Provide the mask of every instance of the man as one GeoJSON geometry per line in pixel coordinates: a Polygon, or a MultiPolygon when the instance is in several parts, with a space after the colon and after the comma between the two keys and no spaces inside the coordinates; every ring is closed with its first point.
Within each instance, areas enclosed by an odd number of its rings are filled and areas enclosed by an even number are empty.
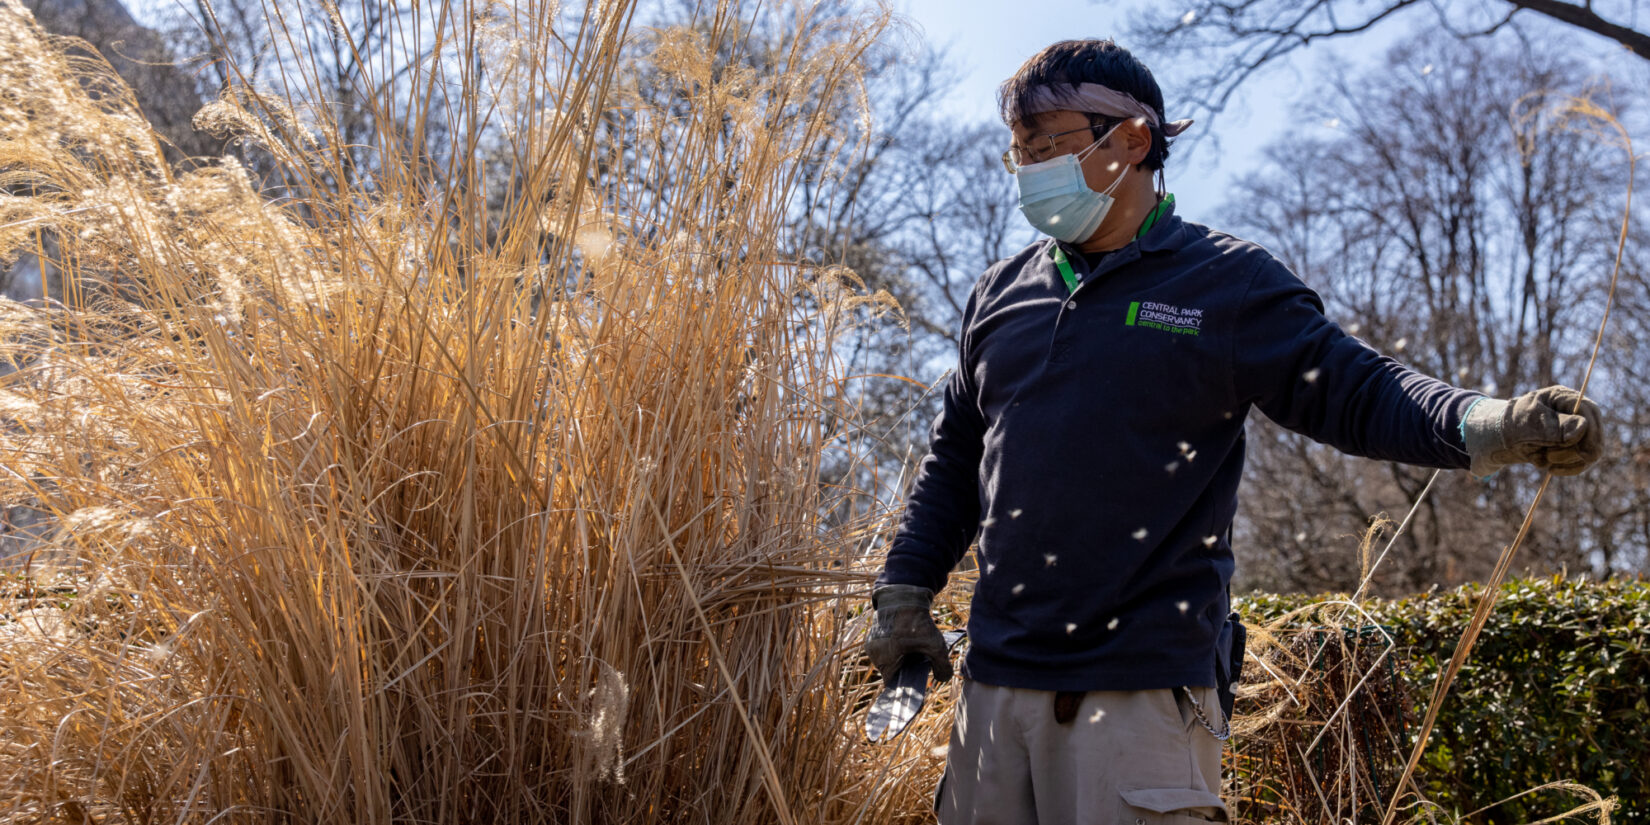
{"type": "Polygon", "coordinates": [[[877,613],[866,649],[885,678],[909,655],[928,656],[941,680],[952,672],[929,603],[972,542],[980,569],[968,628],[971,641],[938,809],[941,823],[1187,823],[1227,818],[1219,795],[1221,750],[1228,723],[1217,689],[1235,668],[1227,586],[1235,565],[1227,539],[1243,462],[1244,420],[1254,406],[1282,425],[1356,455],[1488,475],[1507,463],[1527,462],[1563,475],[1578,473],[1601,455],[1599,410],[1559,386],[1500,402],[1417,373],[1371,349],[1325,318],[1319,298],[1263,248],[1178,218],[1153,181],[1186,122],[1166,123],[1161,92],[1147,68],[1111,41],[1059,42],[1030,59],[1000,90],[1002,115],[1014,134],[1004,163],[1017,177],[1022,212],[1047,237],[990,268],[977,282],[964,312],[959,366],[948,382],[931,442],[872,598],[877,613]]]}

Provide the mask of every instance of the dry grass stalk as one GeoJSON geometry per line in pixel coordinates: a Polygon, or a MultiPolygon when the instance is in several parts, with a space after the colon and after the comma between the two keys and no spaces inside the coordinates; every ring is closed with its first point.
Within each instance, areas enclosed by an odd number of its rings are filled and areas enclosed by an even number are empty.
{"type": "MultiPolygon", "coordinates": [[[[0,105],[0,256],[51,248],[72,285],[62,305],[0,305],[0,342],[26,367],[4,379],[0,501],[41,506],[59,518],[51,548],[69,562],[6,579],[14,627],[41,618],[26,642],[0,643],[0,821],[591,822],[891,822],[923,810],[944,733],[937,713],[895,747],[870,751],[853,732],[868,683],[857,657],[861,538],[821,523],[834,492],[815,483],[823,450],[852,448],[830,424],[853,414],[837,395],[832,345],[856,292],[785,260],[781,227],[795,204],[796,171],[829,131],[833,106],[851,105],[855,62],[882,22],[818,20],[802,8],[772,75],[713,71],[719,49],[746,47],[731,8],[717,7],[698,31],[633,32],[628,2],[605,2],[573,18],[544,3],[442,5],[429,17],[455,29],[417,82],[460,91],[404,97],[463,128],[449,169],[415,138],[386,129],[370,181],[332,142],[336,124],[296,125],[306,75],[295,74],[283,109],[258,94],[230,94],[206,114],[214,127],[240,127],[267,147],[288,198],[268,203],[250,173],[228,158],[171,170],[130,97],[104,64],[67,59],[15,0],[0,0],[0,52],[0,105]],[[476,29],[502,15],[506,24],[482,30],[488,71],[468,73],[476,29]],[[638,38],[657,46],[637,67],[626,44],[638,38]]],[[[277,9],[275,33],[328,22],[287,18],[277,9]]]]}
{"type": "Polygon", "coordinates": [[[1325,602],[1292,611],[1255,634],[1245,684],[1240,689],[1242,715],[1234,722],[1234,735],[1242,744],[1232,755],[1235,780],[1227,790],[1238,818],[1244,821],[1330,822],[1361,821],[1378,818],[1396,785],[1404,752],[1407,708],[1413,701],[1397,675],[1392,639],[1381,628],[1346,609],[1351,603],[1325,602]]]}

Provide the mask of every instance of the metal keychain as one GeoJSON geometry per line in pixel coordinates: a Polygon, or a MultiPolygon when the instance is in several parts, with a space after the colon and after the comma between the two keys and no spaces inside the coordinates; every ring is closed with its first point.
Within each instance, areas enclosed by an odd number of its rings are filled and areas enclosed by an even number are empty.
{"type": "Polygon", "coordinates": [[[1231,725],[1229,719],[1224,719],[1224,732],[1217,731],[1205,714],[1200,702],[1195,697],[1190,689],[1184,687],[1179,689],[1192,705],[1195,717],[1208,732],[1216,739],[1223,742],[1228,740],[1231,735],[1231,725]]]}

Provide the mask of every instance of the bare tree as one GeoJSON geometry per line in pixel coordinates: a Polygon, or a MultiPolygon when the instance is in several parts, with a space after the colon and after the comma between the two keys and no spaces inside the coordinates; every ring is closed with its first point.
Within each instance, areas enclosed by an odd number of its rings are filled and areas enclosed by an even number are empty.
{"type": "Polygon", "coordinates": [[[897,498],[896,480],[926,454],[929,425],[938,411],[939,395],[933,391],[954,363],[963,310],[976,278],[1033,236],[1016,211],[1014,181],[999,161],[1008,134],[995,123],[960,123],[940,110],[938,92],[949,69],[941,56],[930,52],[883,67],[891,75],[872,86],[874,111],[868,132],[848,136],[867,147],[833,175],[839,185],[822,189],[820,208],[810,209],[797,228],[803,256],[822,263],[840,263],[859,275],[868,289],[885,291],[899,302],[901,323],[868,323],[860,326],[843,356],[851,372],[865,377],[858,388],[863,434],[879,444],[872,462],[857,469],[857,488],[897,498]]]}
{"type": "Polygon", "coordinates": [[[162,34],[139,23],[119,0],[23,0],[43,29],[57,35],[79,38],[110,63],[131,88],[145,116],[171,148],[173,159],[221,152],[223,143],[195,130],[190,122],[202,103],[202,88],[197,80],[181,68],[162,34]]]}
{"type": "MultiPolygon", "coordinates": [[[[841,390],[854,396],[856,419],[830,422],[846,437],[872,448],[833,455],[826,465],[826,483],[867,493],[843,502],[861,506],[852,516],[876,510],[896,500],[900,475],[924,455],[939,396],[930,391],[955,364],[957,337],[964,305],[977,276],[1032,235],[1014,210],[1014,185],[999,159],[1008,137],[1006,129],[991,123],[961,121],[943,109],[945,91],[953,86],[954,69],[944,53],[914,42],[895,30],[860,56],[860,105],[835,113],[832,132],[798,171],[801,182],[791,227],[791,255],[821,274],[851,272],[857,291],[888,294],[899,308],[893,317],[874,317],[883,305],[873,302],[858,305],[859,322],[838,353],[851,382],[841,390]]],[[[792,48],[781,39],[753,40],[757,43],[738,53],[719,54],[722,65],[771,73],[792,48]]],[[[852,25],[860,7],[847,0],[808,5],[806,13],[852,25]]],[[[762,15],[780,34],[793,28],[781,16],[796,11],[780,5],[762,15]]],[[[676,11],[677,22],[692,23],[690,3],[676,11]]],[[[646,93],[647,77],[635,81],[646,93]]]]}
{"type": "Polygon", "coordinates": [[[863,211],[833,226],[809,226],[818,251],[862,274],[869,287],[888,291],[900,302],[902,322],[861,325],[843,356],[851,372],[866,377],[859,388],[864,433],[879,444],[872,466],[861,468],[860,488],[897,498],[893,483],[927,453],[929,427],[941,401],[936,388],[955,361],[964,305],[979,274],[1032,237],[1014,207],[1013,181],[999,162],[1006,131],[994,125],[959,126],[944,119],[926,119],[903,126],[859,188],[863,211]],[[883,484],[872,483],[870,476],[880,474],[883,484]]]}
{"type": "Polygon", "coordinates": [[[1185,98],[1193,108],[1209,115],[1223,110],[1236,91],[1260,70],[1317,42],[1356,36],[1395,20],[1410,20],[1415,26],[1431,26],[1465,40],[1498,32],[1526,12],[1609,39],[1636,56],[1650,61],[1650,32],[1637,26],[1636,3],[1551,0],[1494,0],[1480,5],[1448,0],[1264,0],[1193,0],[1180,6],[1153,5],[1134,20],[1130,31],[1137,47],[1176,58],[1184,58],[1200,67],[1187,85],[1185,98]],[[1431,14],[1428,24],[1416,21],[1431,14]]]}
{"type": "MultiPolygon", "coordinates": [[[[1268,245],[1325,298],[1331,316],[1377,347],[1427,373],[1503,397],[1555,383],[1579,384],[1587,365],[1607,294],[1627,168],[1623,151],[1540,112],[1565,95],[1587,94],[1586,68],[1559,52],[1501,39],[1437,45],[1438,36],[1418,35],[1390,52],[1385,66],[1364,76],[1328,78],[1300,121],[1336,124],[1328,137],[1290,136],[1272,149],[1265,170],[1244,178],[1224,217],[1236,230],[1268,245]]],[[[1347,553],[1324,551],[1353,545],[1373,513],[1402,517],[1432,474],[1428,470],[1352,459],[1258,420],[1252,434],[1241,530],[1250,572],[1269,586],[1306,589],[1349,588],[1357,583],[1358,568],[1347,553]]],[[[1563,480],[1549,491],[1522,557],[1532,569],[1586,571],[1602,576],[1646,570],[1649,527],[1645,505],[1645,364],[1632,340],[1643,340],[1646,293],[1643,238],[1633,242],[1612,330],[1588,392],[1611,412],[1610,455],[1584,477],[1563,480]]],[[[1398,592],[1464,580],[1484,573],[1517,527],[1538,478],[1528,469],[1510,469],[1485,483],[1458,472],[1443,475],[1383,568],[1382,585],[1398,592]]],[[[1616,97],[1618,114],[1635,101],[1616,97]]]]}

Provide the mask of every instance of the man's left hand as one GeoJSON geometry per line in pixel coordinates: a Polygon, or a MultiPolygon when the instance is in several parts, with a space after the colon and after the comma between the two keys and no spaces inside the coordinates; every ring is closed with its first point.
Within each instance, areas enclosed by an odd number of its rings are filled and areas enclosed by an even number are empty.
{"type": "Polygon", "coordinates": [[[873,598],[875,617],[864,648],[883,681],[891,680],[906,655],[913,654],[923,655],[930,660],[937,681],[948,681],[953,675],[947,644],[929,612],[934,591],[919,586],[895,584],[876,588],[873,598]]]}

